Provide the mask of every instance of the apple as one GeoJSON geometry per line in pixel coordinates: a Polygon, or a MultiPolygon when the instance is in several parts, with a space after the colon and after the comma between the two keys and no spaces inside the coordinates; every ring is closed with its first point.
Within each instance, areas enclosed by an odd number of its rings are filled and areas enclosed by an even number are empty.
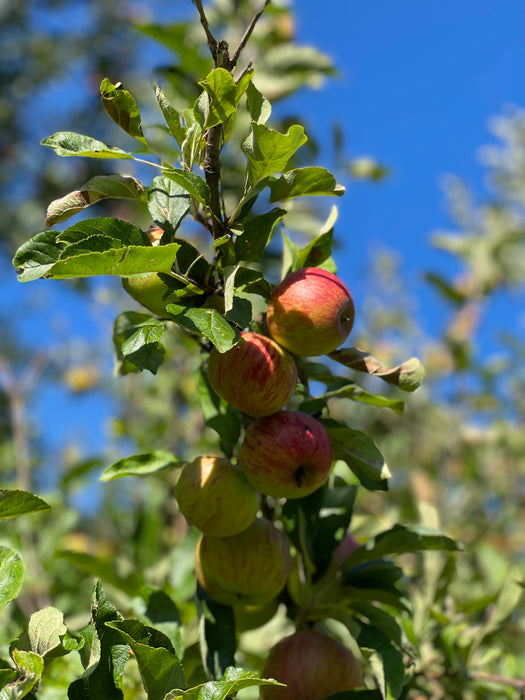
{"type": "Polygon", "coordinates": [[[203,534],[197,542],[195,555],[197,580],[209,596],[218,602],[228,605],[259,605],[270,602],[277,597],[286,584],[291,562],[290,545],[284,533],[269,521],[263,518],[257,518],[249,528],[236,535],[229,537],[211,537],[203,534]]]}
{"type": "Polygon", "coordinates": [[[326,354],[334,350],[346,340],[353,326],[355,314],[354,302],[348,288],[333,274],[320,268],[308,267],[292,272],[275,288],[268,301],[267,318],[268,329],[272,338],[295,355],[306,356],[316,356],[326,354]]]}
{"type": "Polygon", "coordinates": [[[255,519],[259,506],[259,494],[246,478],[242,471],[225,458],[210,455],[197,458],[183,467],[175,487],[175,494],[180,510],[188,522],[195,526],[207,535],[223,537],[234,535],[249,527],[255,519]]]}
{"type": "Polygon", "coordinates": [[[351,690],[362,685],[363,681],[360,663],[349,649],[341,642],[316,629],[303,629],[295,632],[279,641],[270,651],[260,677],[275,679],[287,686],[260,686],[260,700],[324,700],[334,694],[351,690]]]}
{"type": "Polygon", "coordinates": [[[259,628],[269,622],[275,615],[279,606],[279,600],[275,599],[267,603],[256,605],[234,605],[233,609],[235,620],[235,628],[238,633],[244,632],[259,628]]]}
{"type": "Polygon", "coordinates": [[[168,286],[161,278],[156,271],[145,276],[129,277],[122,278],[122,286],[130,295],[135,300],[155,315],[162,318],[170,318],[171,316],[166,310],[167,304],[180,301],[168,286]]]}
{"type": "Polygon", "coordinates": [[[294,394],[298,377],[297,368],[293,357],[270,338],[254,332],[243,332],[239,343],[225,353],[220,353],[214,348],[210,354],[208,364],[208,379],[216,393],[236,408],[251,416],[257,417],[269,415],[281,410],[294,394]]]}
{"type": "Polygon", "coordinates": [[[299,498],[310,494],[322,485],[326,479],[330,470],[332,461],[332,446],[325,428],[313,417],[300,411],[285,410],[272,415],[256,419],[247,427],[239,454],[241,466],[248,479],[256,489],[266,495],[278,498],[299,498]]]}

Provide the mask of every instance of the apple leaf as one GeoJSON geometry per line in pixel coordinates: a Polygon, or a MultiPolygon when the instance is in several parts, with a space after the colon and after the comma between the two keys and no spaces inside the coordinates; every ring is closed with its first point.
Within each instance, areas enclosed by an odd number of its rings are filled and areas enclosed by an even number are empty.
{"type": "Polygon", "coordinates": [[[237,105],[240,98],[238,95],[237,85],[230,72],[223,68],[216,68],[207,75],[206,79],[198,84],[206,91],[209,98],[208,111],[204,128],[208,129],[223,123],[236,111],[237,105]]]}
{"type": "Polygon", "coordinates": [[[389,555],[428,550],[458,551],[462,548],[457,542],[438,531],[420,526],[409,526],[396,525],[390,529],[379,534],[351,553],[347,561],[347,568],[389,555]]]}
{"type": "Polygon", "coordinates": [[[24,577],[24,564],[19,554],[14,550],[6,546],[0,545],[0,610],[8,603],[16,598],[22,585],[24,577]]]}
{"type": "Polygon", "coordinates": [[[158,104],[170,133],[176,140],[181,149],[185,138],[187,130],[183,123],[182,115],[171,105],[162,89],[157,85],[155,85],[155,95],[158,104]]]}
{"type": "Polygon", "coordinates": [[[403,638],[402,630],[395,617],[385,610],[374,604],[366,601],[356,601],[350,603],[351,610],[358,618],[370,624],[374,627],[382,631],[390,640],[399,645],[401,645],[403,638]]]}
{"type": "Polygon", "coordinates": [[[354,473],[364,487],[370,490],[388,490],[388,482],[391,476],[389,469],[382,455],[370,437],[361,431],[355,430],[334,420],[329,419],[322,422],[331,440],[334,459],[339,459],[344,461],[354,473]]]}
{"type": "Polygon", "coordinates": [[[69,700],[89,700],[99,698],[106,700],[123,700],[124,696],[121,689],[123,672],[129,658],[129,647],[127,643],[122,643],[121,635],[117,631],[110,628],[106,623],[122,619],[119,613],[107,598],[100,582],[96,582],[91,609],[91,645],[86,647],[82,657],[86,669],[82,676],[75,681],[69,686],[68,693],[69,700]]]}
{"type": "MultiPolygon", "coordinates": [[[[151,589],[141,595],[147,603],[146,611],[141,615],[147,622],[158,630],[164,633],[171,643],[178,657],[182,659],[185,652],[185,642],[183,637],[182,622],[178,609],[171,597],[162,590],[151,589]]],[[[179,547],[177,550],[177,563],[180,570],[181,563],[181,551],[179,547]]],[[[181,592],[177,585],[177,594],[181,592]]],[[[193,555],[190,560],[193,566],[193,555]]]]}
{"type": "Polygon", "coordinates": [[[199,374],[198,389],[198,396],[200,405],[206,425],[216,431],[220,440],[220,448],[226,455],[231,456],[239,439],[241,431],[241,420],[240,413],[228,403],[220,398],[212,388],[208,380],[207,372],[202,369],[199,374]]]}
{"type": "Polygon", "coordinates": [[[148,208],[154,222],[160,226],[165,223],[169,223],[174,234],[179,227],[182,221],[189,211],[191,204],[190,195],[184,186],[170,178],[163,176],[158,176],[153,179],[152,184],[148,191],[148,208]]]}
{"type": "Polygon", "coordinates": [[[359,402],[380,407],[388,408],[400,414],[404,411],[404,401],[396,399],[391,399],[387,397],[373,394],[368,392],[353,382],[349,381],[348,383],[336,389],[327,392],[320,397],[326,400],[333,398],[347,398],[359,402]]]}
{"type": "Polygon", "coordinates": [[[80,551],[58,550],[57,556],[86,574],[94,578],[103,580],[118,590],[123,592],[127,595],[132,597],[140,595],[144,585],[144,576],[137,570],[125,575],[119,569],[113,556],[108,557],[98,556],[80,551]]]}
{"type": "Polygon", "coordinates": [[[411,358],[400,365],[393,367],[385,367],[378,360],[367,353],[356,348],[352,347],[335,350],[328,354],[330,358],[351,369],[379,377],[385,381],[396,386],[405,391],[411,392],[416,390],[422,383],[425,375],[423,366],[417,358],[411,358]]]}
{"type": "Polygon", "coordinates": [[[214,309],[202,308],[196,308],[190,305],[176,304],[167,304],[167,312],[174,316],[173,320],[188,331],[204,336],[210,340],[220,353],[224,353],[236,344],[240,338],[240,333],[230,325],[222,315],[214,309]]]}
{"type": "Polygon", "coordinates": [[[15,517],[35,512],[51,510],[51,506],[39,497],[29,492],[21,490],[0,489],[0,519],[15,517]]]}
{"type": "Polygon", "coordinates": [[[162,700],[175,687],[185,687],[185,679],[182,665],[168,637],[160,631],[137,620],[126,619],[108,622],[107,627],[116,630],[129,645],[136,659],[145,691],[149,700],[162,700]]]}
{"type": "Polygon", "coordinates": [[[164,172],[165,177],[169,178],[183,187],[191,196],[204,205],[208,205],[210,200],[210,190],[205,180],[197,174],[187,170],[166,168],[164,172]]]}
{"type": "Polygon", "coordinates": [[[62,232],[48,231],[37,234],[19,248],[12,260],[21,282],[30,281],[44,277],[57,279],[98,275],[116,275],[125,276],[154,271],[169,272],[180,246],[176,243],[160,246],[152,246],[146,234],[133,224],[123,220],[112,218],[93,218],[79,222],[62,232]]]}
{"type": "Polygon", "coordinates": [[[402,650],[396,645],[380,630],[367,624],[361,623],[361,629],[357,641],[361,649],[369,651],[369,662],[380,691],[384,700],[396,700],[402,695],[405,676],[405,669],[402,650]]]}
{"type": "Polygon", "coordinates": [[[180,467],[185,463],[176,459],[172,453],[162,450],[158,450],[148,453],[138,454],[121,459],[106,469],[104,471],[100,477],[100,481],[108,481],[129,476],[141,477],[164,470],[180,467]]]}
{"type": "Polygon", "coordinates": [[[242,232],[235,239],[234,245],[236,260],[243,261],[258,262],[262,260],[264,252],[272,237],[277,224],[281,221],[286,213],[286,210],[279,208],[275,208],[270,211],[252,218],[245,222],[242,226],[242,232]]]}
{"type": "Polygon", "coordinates": [[[254,672],[235,667],[228,667],[225,672],[221,680],[207,682],[184,691],[185,690],[174,690],[165,696],[164,700],[226,700],[236,696],[238,692],[248,687],[261,686],[280,686],[284,685],[272,679],[262,679],[254,672]]]}
{"type": "Polygon", "coordinates": [[[201,618],[200,631],[200,643],[203,662],[207,676],[216,679],[221,678],[228,667],[235,665],[236,638],[235,631],[235,622],[233,610],[230,606],[223,605],[211,599],[198,584],[197,589],[197,597],[199,605],[201,618]]]}
{"type": "Polygon", "coordinates": [[[161,341],[165,328],[164,322],[148,314],[130,311],[119,314],[115,319],[113,331],[113,340],[116,356],[116,372],[121,375],[147,370],[155,374],[165,358],[165,350],[160,341],[161,341]]]}
{"type": "Polygon", "coordinates": [[[286,172],[278,178],[271,180],[269,185],[270,189],[270,202],[284,201],[290,199],[303,196],[322,195],[342,196],[345,192],[345,188],[337,183],[334,177],[329,171],[321,167],[313,166],[304,168],[294,169],[286,172]]]}
{"type": "Polygon", "coordinates": [[[64,616],[61,611],[53,607],[47,607],[32,614],[28,626],[28,634],[32,651],[43,657],[48,653],[62,646],[62,638],[67,632],[67,628],[64,622],[64,616]]]}
{"type": "Polygon", "coordinates": [[[46,219],[46,224],[50,226],[63,221],[90,206],[105,199],[123,199],[146,200],[146,189],[135,177],[115,175],[97,176],[91,179],[77,190],[51,202],[47,210],[46,219]]]}
{"type": "Polygon", "coordinates": [[[14,648],[11,653],[12,659],[16,665],[19,677],[15,682],[10,685],[9,691],[9,695],[2,693],[2,700],[4,696],[8,700],[14,700],[25,697],[40,681],[44,668],[44,662],[41,656],[31,651],[26,651],[14,648]]]}
{"type": "Polygon", "coordinates": [[[57,155],[64,157],[72,156],[98,158],[109,159],[107,158],[122,159],[134,159],[133,155],[117,147],[111,147],[98,140],[88,136],[66,131],[58,132],[42,140],[41,145],[47,146],[53,149],[57,155]]]}
{"type": "Polygon", "coordinates": [[[247,105],[250,116],[253,122],[260,124],[266,123],[271,114],[271,104],[254,85],[251,81],[246,89],[247,105]]]}
{"type": "Polygon", "coordinates": [[[139,108],[134,98],[128,91],[124,89],[120,83],[113,84],[108,78],[103,78],[100,88],[100,92],[102,103],[106,111],[116,124],[122,128],[126,133],[140,141],[143,145],[147,145],[147,141],[144,137],[141,124],[141,120],[139,108]]]}
{"type": "Polygon", "coordinates": [[[258,183],[277,172],[284,172],[290,158],[307,140],[302,126],[298,125],[291,126],[285,135],[269,128],[261,123],[252,122],[251,133],[241,146],[248,159],[248,177],[250,185],[254,186],[258,183]]]}

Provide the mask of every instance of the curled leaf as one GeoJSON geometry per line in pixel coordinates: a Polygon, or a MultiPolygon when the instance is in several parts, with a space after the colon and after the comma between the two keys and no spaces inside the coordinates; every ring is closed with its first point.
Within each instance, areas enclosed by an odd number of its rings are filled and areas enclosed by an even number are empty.
{"type": "Polygon", "coordinates": [[[401,364],[393,367],[385,367],[378,360],[367,353],[354,347],[335,350],[329,354],[330,358],[351,369],[379,377],[388,383],[398,386],[402,390],[410,392],[414,391],[422,384],[425,374],[424,369],[419,359],[413,357],[401,364]]]}

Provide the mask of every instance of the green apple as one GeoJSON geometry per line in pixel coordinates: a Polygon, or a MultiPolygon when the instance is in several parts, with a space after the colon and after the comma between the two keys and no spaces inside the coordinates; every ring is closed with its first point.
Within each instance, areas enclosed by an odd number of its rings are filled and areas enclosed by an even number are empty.
{"type": "Polygon", "coordinates": [[[225,353],[220,353],[214,348],[210,354],[208,364],[208,377],[211,385],[217,394],[233,406],[253,417],[270,415],[282,409],[294,394],[298,377],[297,368],[294,358],[274,341],[266,336],[252,332],[243,332],[239,343],[225,353]]]}
{"type": "Polygon", "coordinates": [[[166,310],[166,305],[170,303],[176,303],[178,299],[162,279],[156,271],[145,276],[129,277],[122,278],[122,286],[130,295],[135,300],[150,311],[155,315],[162,318],[169,318],[170,314],[166,310]]]}
{"type": "Polygon", "coordinates": [[[184,466],[175,487],[175,494],[180,510],[188,522],[210,536],[226,537],[236,534],[249,527],[255,519],[259,506],[259,494],[246,478],[241,469],[233,465],[228,459],[217,456],[210,455],[199,457],[184,466]]]}
{"type": "Polygon", "coordinates": [[[349,649],[339,641],[328,635],[315,629],[304,629],[293,633],[279,641],[270,651],[261,674],[265,678],[272,678],[287,686],[260,686],[260,700],[324,700],[334,694],[352,690],[362,685],[363,681],[360,663],[349,649]]]}
{"type": "Polygon", "coordinates": [[[277,498],[300,498],[310,494],[323,484],[329,473],[332,461],[332,446],[325,428],[314,417],[299,411],[281,411],[272,415],[256,419],[247,427],[239,455],[242,468],[252,485],[263,494],[277,498]]]}
{"type": "Polygon", "coordinates": [[[268,329],[272,338],[295,355],[306,356],[316,356],[330,353],[346,340],[353,326],[355,314],[354,302],[348,289],[334,274],[319,268],[309,267],[292,272],[275,288],[268,301],[267,320],[268,329]]]}
{"type": "Polygon", "coordinates": [[[234,536],[221,538],[202,535],[197,544],[195,553],[197,580],[210,597],[221,603],[228,605],[260,605],[271,601],[276,598],[285,586],[291,563],[290,545],[284,533],[269,521],[263,518],[257,518],[248,529],[234,536]]]}
{"type": "Polygon", "coordinates": [[[256,605],[245,605],[239,604],[233,606],[236,631],[239,633],[259,628],[269,622],[276,614],[279,604],[277,598],[267,603],[256,605]]]}

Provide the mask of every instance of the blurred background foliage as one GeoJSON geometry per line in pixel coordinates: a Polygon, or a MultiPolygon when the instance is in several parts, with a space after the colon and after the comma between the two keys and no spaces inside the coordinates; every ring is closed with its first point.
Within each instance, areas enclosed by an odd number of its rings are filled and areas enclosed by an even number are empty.
{"type": "MultiPolygon", "coordinates": [[[[330,410],[375,439],[394,473],[389,494],[359,491],[350,531],[361,543],[397,521],[438,527],[464,544],[464,553],[452,556],[430,553],[405,559],[414,616],[403,620],[403,630],[417,651],[410,698],[518,698],[525,689],[524,617],[520,599],[525,561],[525,346],[516,328],[508,328],[497,341],[497,352],[487,352],[481,340],[484,321],[494,299],[500,303],[525,285],[525,113],[517,108],[501,114],[492,124],[497,143],[481,151],[487,175],[487,194],[479,203],[457,176],[446,181],[453,231],[435,232],[433,243],[454,257],[457,274],[445,277],[440,270],[421,270],[447,310],[447,327],[426,338],[414,321],[417,302],[405,285],[395,250],[376,250],[367,273],[369,293],[362,305],[357,346],[372,351],[386,366],[417,354],[426,366],[427,382],[409,399],[403,416],[336,398],[330,410]]],[[[24,488],[44,495],[54,509],[2,525],[1,540],[23,553],[27,573],[21,596],[0,613],[0,645],[4,651],[34,611],[51,604],[64,612],[71,630],[87,624],[93,577],[101,577],[117,607],[139,615],[137,592],[145,584],[165,589],[180,606],[188,646],[196,641],[192,543],[172,495],[173,475],[167,472],[147,480],[127,479],[96,485],[102,469],[124,455],[163,448],[186,460],[215,447],[215,436],[205,427],[198,405],[199,361],[193,346],[176,327],[165,336],[168,359],[155,377],[146,374],[112,377],[111,319],[118,311],[130,308],[130,301],[115,285],[61,283],[94,325],[92,340],[64,336],[54,344],[15,330],[44,312],[41,306],[2,309],[5,331],[0,342],[0,471],[3,488],[24,488]],[[79,443],[64,434],[59,451],[51,448],[33,410],[37,395],[56,384],[75,397],[89,396],[108,413],[108,432],[103,446],[79,443]]],[[[150,61],[154,80],[184,106],[196,96],[195,83],[213,67],[194,10],[158,25],[142,7],[116,0],[5,2],[0,4],[0,148],[3,166],[0,172],[2,265],[10,275],[9,260],[18,245],[43,226],[48,203],[97,173],[114,171],[115,165],[81,159],[61,159],[37,145],[40,138],[63,128],[88,133],[116,146],[116,131],[99,106],[98,87],[103,76],[121,80],[135,96],[155,131],[154,95],[137,68],[150,61]]],[[[304,86],[318,86],[336,73],[327,56],[295,43],[293,12],[277,2],[265,14],[243,58],[257,65],[256,86],[273,101],[284,101],[271,125],[286,129],[294,102],[285,100],[304,86]]],[[[209,9],[209,19],[217,34],[237,42],[259,5],[256,1],[216,0],[209,9]]],[[[389,175],[377,162],[346,161],[339,148],[335,169],[343,185],[359,178],[376,182],[389,175]]],[[[294,206],[287,224],[296,236],[307,236],[319,230],[324,216],[307,201],[294,206]]],[[[243,656],[255,664],[277,631],[263,628],[246,637],[243,656]]],[[[57,697],[78,670],[57,658],[52,683],[43,697],[57,697]]],[[[120,216],[148,226],[127,203],[96,204],[96,215],[120,216]]],[[[230,173],[241,163],[241,153],[228,152],[230,173]]],[[[311,165],[316,156],[314,132],[306,157],[311,165]]],[[[369,378],[369,389],[385,390],[379,379],[369,378]]],[[[334,129],[334,142],[343,143],[341,126],[334,129]]],[[[136,697],[130,679],[127,697],[136,697]]]]}

